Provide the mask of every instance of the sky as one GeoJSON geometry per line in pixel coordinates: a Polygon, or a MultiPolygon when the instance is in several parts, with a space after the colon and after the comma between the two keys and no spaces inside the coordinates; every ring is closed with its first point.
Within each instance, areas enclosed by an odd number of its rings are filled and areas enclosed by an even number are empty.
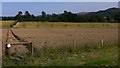
{"type": "Polygon", "coordinates": [[[0,0],[3,2],[116,2],[120,1],[120,0],[0,0]]]}
{"type": "Polygon", "coordinates": [[[31,13],[29,14],[40,15],[42,11],[44,11],[48,14],[57,13],[55,14],[63,13],[64,10],[70,11],[74,13],[83,12],[93,12],[101,10],[103,10],[114,7],[118,7],[118,2],[2,2],[2,16],[14,16],[19,12],[17,11],[22,11],[24,13],[25,11],[29,11],[31,13]]]}

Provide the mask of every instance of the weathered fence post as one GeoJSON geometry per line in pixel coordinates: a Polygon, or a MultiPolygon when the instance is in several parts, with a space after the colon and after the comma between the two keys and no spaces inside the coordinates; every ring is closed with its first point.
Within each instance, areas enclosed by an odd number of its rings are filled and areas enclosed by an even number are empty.
{"type": "Polygon", "coordinates": [[[73,42],[73,46],[76,46],[76,43],[74,39],[73,42]]]}
{"type": "Polygon", "coordinates": [[[104,44],[104,39],[102,37],[101,43],[103,47],[104,44]]]}

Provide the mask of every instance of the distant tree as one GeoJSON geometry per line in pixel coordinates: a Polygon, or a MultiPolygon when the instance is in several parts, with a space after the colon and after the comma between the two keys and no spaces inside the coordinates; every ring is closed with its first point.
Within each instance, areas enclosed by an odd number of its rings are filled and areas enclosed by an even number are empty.
{"type": "Polygon", "coordinates": [[[119,12],[115,14],[115,18],[114,16],[116,22],[120,22],[120,12],[119,12]]]}
{"type": "Polygon", "coordinates": [[[51,22],[59,22],[59,18],[57,14],[53,13],[51,17],[50,16],[51,22]]]}
{"type": "Polygon", "coordinates": [[[45,22],[46,20],[46,14],[43,10],[42,12],[42,21],[45,22]]]}
{"type": "Polygon", "coordinates": [[[24,21],[24,19],[22,11],[19,11],[17,15],[15,17],[16,20],[20,22],[24,21]]]}
{"type": "Polygon", "coordinates": [[[10,17],[3,16],[5,17],[0,17],[2,21],[3,20],[16,20],[14,16],[8,16],[10,17]]]}
{"type": "Polygon", "coordinates": [[[78,21],[77,18],[78,20],[77,16],[78,17],[77,15],[72,13],[65,10],[63,14],[60,15],[60,21],[67,22],[73,22],[78,21]]]}
{"type": "Polygon", "coordinates": [[[28,16],[30,16],[30,13],[27,11],[25,11],[25,15],[28,16]]]}
{"type": "Polygon", "coordinates": [[[34,20],[35,22],[36,17],[32,14],[31,17],[33,22],[34,20]]]}
{"type": "Polygon", "coordinates": [[[27,11],[25,11],[25,16],[24,14],[25,21],[31,21],[32,19],[32,18],[31,14],[27,11]]]}
{"type": "Polygon", "coordinates": [[[46,21],[51,21],[51,14],[47,14],[46,17],[46,21]]]}

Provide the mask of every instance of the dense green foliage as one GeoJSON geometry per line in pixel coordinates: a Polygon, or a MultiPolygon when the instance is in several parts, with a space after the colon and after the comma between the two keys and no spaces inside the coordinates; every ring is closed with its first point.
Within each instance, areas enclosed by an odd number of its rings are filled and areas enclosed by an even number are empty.
{"type": "Polygon", "coordinates": [[[46,14],[43,10],[41,14],[43,15],[36,16],[32,15],[27,11],[26,11],[24,15],[20,10],[18,13],[15,17],[4,17],[1,19],[6,20],[18,20],[19,22],[28,21],[34,21],[49,22],[120,22],[120,8],[111,8],[109,9],[96,12],[81,13],[74,13],[66,11],[63,12],[65,13],[58,14],[52,13],[54,14],[46,14]]]}

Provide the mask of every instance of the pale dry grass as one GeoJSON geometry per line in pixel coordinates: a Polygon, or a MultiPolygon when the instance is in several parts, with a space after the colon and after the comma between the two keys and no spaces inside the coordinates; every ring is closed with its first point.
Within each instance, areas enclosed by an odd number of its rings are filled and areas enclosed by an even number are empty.
{"type": "MultiPolygon", "coordinates": [[[[18,35],[20,37],[28,41],[32,41],[34,47],[39,49],[39,47],[44,46],[56,46],[71,45],[83,45],[87,43],[90,44],[94,43],[95,44],[101,44],[101,41],[103,38],[104,42],[105,43],[118,41],[118,29],[116,28],[91,28],[92,29],[88,28],[74,29],[25,29],[19,28],[17,29],[12,29],[14,33],[18,35]]],[[[5,45],[6,31],[8,30],[4,29],[3,30],[3,37],[2,35],[3,39],[3,45],[5,45]]]]}
{"type": "Polygon", "coordinates": [[[4,21],[0,21],[1,22],[2,22],[2,28],[9,28],[10,26],[11,25],[15,23],[15,21],[13,20],[9,20],[5,21],[4,19],[4,21]]]}
{"type": "Polygon", "coordinates": [[[72,22],[73,23],[69,22],[19,22],[16,26],[16,27],[21,28],[64,28],[62,29],[67,28],[117,28],[118,27],[118,23],[102,23],[94,22],[92,23],[88,22],[84,23],[80,22],[76,23],[72,22]]]}
{"type": "Polygon", "coordinates": [[[12,54],[17,55],[18,55],[22,56],[28,53],[28,50],[25,46],[21,45],[14,45],[9,49],[8,53],[9,51],[9,55],[14,55],[12,54]]]}

